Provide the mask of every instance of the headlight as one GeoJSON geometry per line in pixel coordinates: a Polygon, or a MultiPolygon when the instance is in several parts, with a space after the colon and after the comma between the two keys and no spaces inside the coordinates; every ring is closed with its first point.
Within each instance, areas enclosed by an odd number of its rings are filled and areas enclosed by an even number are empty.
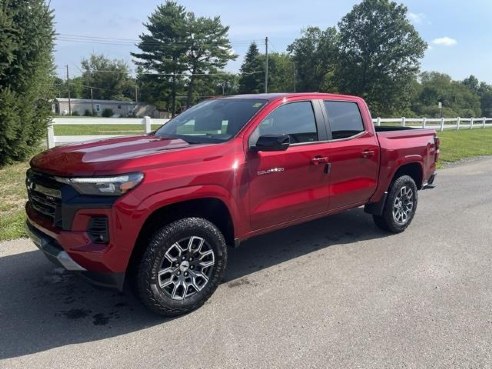
{"type": "Polygon", "coordinates": [[[56,177],[55,179],[59,182],[71,185],[73,187],[81,194],[88,195],[111,196],[119,196],[127,192],[138,185],[145,176],[141,173],[132,173],[111,177],[90,177],[72,178],[56,177]]]}

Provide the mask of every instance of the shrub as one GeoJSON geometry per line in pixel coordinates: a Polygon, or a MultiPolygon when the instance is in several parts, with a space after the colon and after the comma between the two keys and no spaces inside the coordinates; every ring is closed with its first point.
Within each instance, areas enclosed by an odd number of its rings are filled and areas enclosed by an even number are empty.
{"type": "Polygon", "coordinates": [[[77,111],[73,111],[72,114],[72,116],[80,116],[80,113],[77,111]]]}
{"type": "Polygon", "coordinates": [[[52,86],[54,81],[52,56],[54,32],[53,23],[53,14],[43,0],[16,1],[0,2],[0,46],[0,121],[0,166],[11,162],[24,160],[38,148],[42,137],[46,136],[46,129],[52,115],[51,101],[54,96],[54,88],[46,88],[52,86]]]}
{"type": "Polygon", "coordinates": [[[109,108],[105,108],[102,113],[102,117],[112,117],[114,114],[113,110],[109,108]]]}
{"type": "Polygon", "coordinates": [[[88,116],[88,117],[92,116],[92,112],[88,109],[85,109],[84,114],[84,116],[88,116]]]}

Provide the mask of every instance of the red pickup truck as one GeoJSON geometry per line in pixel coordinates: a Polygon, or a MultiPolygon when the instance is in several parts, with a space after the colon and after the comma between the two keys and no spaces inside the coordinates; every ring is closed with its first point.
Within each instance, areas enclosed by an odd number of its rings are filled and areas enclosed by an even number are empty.
{"type": "Polygon", "coordinates": [[[186,313],[199,307],[212,295],[223,277],[227,261],[227,246],[238,246],[241,241],[257,235],[364,205],[379,227],[388,232],[402,232],[411,222],[417,208],[417,191],[432,186],[439,152],[439,140],[433,130],[394,127],[374,128],[366,102],[359,97],[315,93],[234,96],[209,100],[192,107],[151,134],[102,140],[58,147],[44,152],[33,158],[26,179],[29,200],[26,205],[28,233],[34,242],[52,261],[101,285],[122,289],[129,281],[145,305],[159,314],[170,316],[186,313]]]}

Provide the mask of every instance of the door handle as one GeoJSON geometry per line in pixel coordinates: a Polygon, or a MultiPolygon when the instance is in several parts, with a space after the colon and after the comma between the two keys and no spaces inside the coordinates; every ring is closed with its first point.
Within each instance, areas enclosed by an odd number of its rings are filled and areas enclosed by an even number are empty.
{"type": "Polygon", "coordinates": [[[375,151],[373,150],[365,150],[361,153],[363,158],[370,158],[374,156],[375,155],[375,151]]]}
{"type": "Polygon", "coordinates": [[[318,165],[324,163],[328,163],[328,157],[316,156],[312,158],[311,161],[314,165],[318,165]]]}

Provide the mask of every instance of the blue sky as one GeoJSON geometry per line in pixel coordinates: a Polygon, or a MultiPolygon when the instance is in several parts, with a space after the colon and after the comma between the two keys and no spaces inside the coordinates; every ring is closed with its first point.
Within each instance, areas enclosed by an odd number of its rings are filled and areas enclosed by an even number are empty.
{"type": "MultiPolygon", "coordinates": [[[[492,84],[492,28],[489,23],[492,15],[492,0],[406,0],[402,2],[409,8],[409,17],[424,40],[430,45],[422,62],[422,71],[437,71],[449,74],[454,79],[462,79],[472,74],[482,81],[492,84]]],[[[126,0],[51,0],[51,7],[55,12],[56,31],[60,35],[56,45],[55,59],[58,74],[63,76],[67,63],[72,76],[80,74],[80,60],[94,52],[115,59],[124,59],[133,70],[132,58],[129,53],[136,50],[131,40],[138,40],[138,35],[145,31],[143,24],[161,1],[151,0],[130,1],[126,0]],[[101,41],[95,42],[86,40],[83,36],[100,37],[101,41]]],[[[220,16],[223,24],[230,26],[229,36],[233,47],[239,57],[226,68],[231,71],[237,71],[242,63],[244,54],[250,42],[255,41],[263,48],[263,39],[268,35],[270,42],[270,51],[283,52],[290,43],[300,35],[300,30],[310,25],[324,28],[335,25],[358,1],[353,0],[275,1],[243,0],[181,0],[177,1],[199,16],[220,16]]]]}

